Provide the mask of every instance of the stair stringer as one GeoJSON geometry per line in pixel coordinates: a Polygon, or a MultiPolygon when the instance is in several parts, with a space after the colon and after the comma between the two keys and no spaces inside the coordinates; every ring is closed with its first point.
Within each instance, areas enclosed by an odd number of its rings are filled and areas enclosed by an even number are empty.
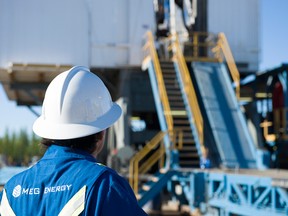
{"type": "MultiPolygon", "coordinates": [[[[157,114],[159,120],[160,126],[161,131],[165,131],[164,132],[168,130],[168,127],[165,119],[164,112],[161,101],[159,95],[160,95],[158,89],[157,80],[155,75],[154,66],[152,60],[150,60],[150,61],[146,63],[146,67],[147,67],[151,85],[156,108],[157,114]]],[[[166,167],[167,169],[170,165],[170,140],[168,132],[167,134],[164,138],[165,151],[166,155],[166,167]]]]}

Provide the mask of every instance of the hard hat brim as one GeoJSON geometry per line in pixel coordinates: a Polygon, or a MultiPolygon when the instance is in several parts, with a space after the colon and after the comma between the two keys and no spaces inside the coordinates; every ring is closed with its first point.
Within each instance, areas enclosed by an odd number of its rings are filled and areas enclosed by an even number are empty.
{"type": "Polygon", "coordinates": [[[43,116],[38,117],[33,125],[33,130],[35,134],[43,138],[58,140],[71,139],[83,137],[91,135],[107,129],[119,119],[122,113],[122,111],[119,105],[114,102],[110,110],[102,116],[97,119],[96,121],[88,123],[86,122],[82,124],[81,123],[73,124],[49,122],[50,121],[45,120],[43,116]]]}

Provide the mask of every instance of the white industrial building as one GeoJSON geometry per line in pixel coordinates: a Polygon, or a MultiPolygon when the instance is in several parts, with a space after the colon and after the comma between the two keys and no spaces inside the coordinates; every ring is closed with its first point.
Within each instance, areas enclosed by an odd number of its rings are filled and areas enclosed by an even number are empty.
{"type": "MultiPolygon", "coordinates": [[[[68,65],[84,65],[93,68],[115,68],[140,67],[143,57],[142,47],[144,43],[144,35],[147,30],[155,31],[155,16],[152,0],[109,0],[105,1],[95,0],[54,0],[46,1],[28,0],[24,1],[18,0],[0,0],[0,67],[6,69],[10,63],[68,65]]],[[[214,33],[225,32],[234,56],[243,71],[257,72],[261,54],[260,41],[260,0],[202,0],[197,2],[198,10],[194,30],[214,33]]],[[[180,14],[176,26],[183,26],[180,14]]],[[[180,13],[176,6],[176,11],[180,13]]]]}

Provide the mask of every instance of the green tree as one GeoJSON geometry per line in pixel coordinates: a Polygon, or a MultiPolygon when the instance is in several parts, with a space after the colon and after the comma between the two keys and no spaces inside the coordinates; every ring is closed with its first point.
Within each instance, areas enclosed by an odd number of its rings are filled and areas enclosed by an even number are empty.
{"type": "Polygon", "coordinates": [[[33,134],[29,135],[26,130],[22,129],[17,133],[13,132],[14,133],[10,133],[7,129],[4,135],[0,140],[0,154],[4,155],[6,158],[8,165],[19,165],[17,166],[23,165],[28,166],[34,156],[40,157],[42,156],[44,152],[39,148],[40,139],[33,134]]]}

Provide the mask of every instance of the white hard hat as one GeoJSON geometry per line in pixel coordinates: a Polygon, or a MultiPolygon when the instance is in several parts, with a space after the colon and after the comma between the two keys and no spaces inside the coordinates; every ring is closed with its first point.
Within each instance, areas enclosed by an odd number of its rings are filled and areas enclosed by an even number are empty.
{"type": "Polygon", "coordinates": [[[56,76],[49,85],[46,91],[42,109],[42,115],[34,122],[33,129],[34,133],[43,138],[64,140],[62,139],[69,139],[78,138],[94,134],[104,130],[109,127],[118,120],[122,112],[120,106],[112,102],[109,91],[99,77],[90,72],[88,68],[81,66],[77,66],[56,76]]]}

